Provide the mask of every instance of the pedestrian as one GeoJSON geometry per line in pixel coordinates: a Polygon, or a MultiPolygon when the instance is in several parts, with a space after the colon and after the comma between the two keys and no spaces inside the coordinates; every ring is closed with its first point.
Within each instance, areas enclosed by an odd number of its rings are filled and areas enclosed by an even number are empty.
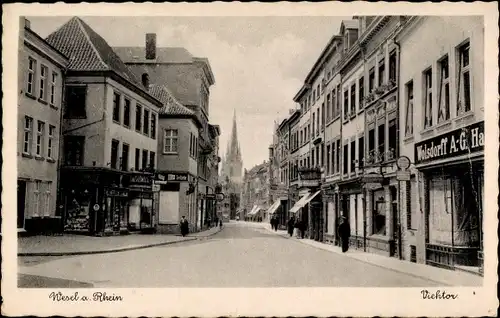
{"type": "Polygon", "coordinates": [[[300,235],[303,240],[305,236],[306,224],[303,219],[302,221],[301,219],[299,228],[300,230],[300,235]]]}
{"type": "Polygon", "coordinates": [[[223,225],[223,224],[222,220],[219,220],[219,226],[221,230],[223,225]]]}
{"type": "Polygon", "coordinates": [[[188,220],[184,217],[186,216],[182,216],[180,223],[181,236],[182,235],[184,238],[189,232],[189,225],[188,220]]]}
{"type": "Polygon", "coordinates": [[[297,219],[297,220],[294,225],[295,232],[295,236],[298,238],[300,238],[300,219],[297,219]]]}
{"type": "Polygon", "coordinates": [[[342,252],[344,253],[348,251],[349,245],[350,229],[350,225],[346,217],[342,215],[341,220],[341,224],[339,225],[338,232],[341,240],[342,252]]]}
{"type": "Polygon", "coordinates": [[[279,222],[277,218],[275,216],[274,227],[275,232],[276,232],[278,228],[278,224],[279,222]]]}
{"type": "Polygon", "coordinates": [[[292,237],[293,235],[293,234],[295,223],[294,217],[292,215],[289,220],[287,224],[288,232],[289,236],[292,237]]]}

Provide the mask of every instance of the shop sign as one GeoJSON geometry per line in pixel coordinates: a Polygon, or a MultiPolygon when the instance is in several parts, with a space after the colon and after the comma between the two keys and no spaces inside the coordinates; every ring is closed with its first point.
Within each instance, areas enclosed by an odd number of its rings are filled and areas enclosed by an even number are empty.
{"type": "Polygon", "coordinates": [[[167,176],[167,181],[180,181],[178,182],[184,181],[188,181],[188,174],[186,173],[168,173],[167,176]]]}
{"type": "Polygon", "coordinates": [[[442,159],[450,158],[466,154],[474,153],[484,149],[484,122],[479,122],[460,129],[455,130],[431,139],[420,142],[415,144],[415,163],[417,164],[442,159]]]}
{"type": "Polygon", "coordinates": [[[127,190],[119,189],[106,189],[105,191],[105,195],[109,197],[128,197],[128,192],[127,190]]]}
{"type": "Polygon", "coordinates": [[[154,179],[155,184],[165,184],[167,183],[166,178],[163,174],[156,174],[155,177],[155,181],[154,179]]]}
{"type": "Polygon", "coordinates": [[[396,173],[396,177],[398,181],[410,181],[410,171],[408,170],[398,170],[396,173]]]}
{"type": "Polygon", "coordinates": [[[150,186],[152,183],[152,177],[151,175],[141,174],[133,174],[135,175],[131,175],[130,178],[129,186],[141,186],[145,185],[150,186]]]}

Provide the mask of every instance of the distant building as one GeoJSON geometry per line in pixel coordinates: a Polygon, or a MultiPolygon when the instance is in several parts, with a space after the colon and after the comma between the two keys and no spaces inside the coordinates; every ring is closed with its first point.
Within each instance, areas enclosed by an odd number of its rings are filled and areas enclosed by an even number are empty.
{"type": "Polygon", "coordinates": [[[60,150],[61,112],[63,105],[63,87],[65,72],[68,62],[68,58],[31,30],[28,20],[21,18],[19,35],[18,100],[18,136],[17,159],[18,174],[17,189],[17,225],[18,231],[38,232],[48,230],[52,227],[61,227],[61,211],[57,209],[56,201],[59,178],[58,173],[60,162],[60,150]]]}
{"type": "Polygon", "coordinates": [[[255,166],[244,174],[241,197],[242,197],[241,205],[244,210],[243,218],[247,220],[258,221],[264,221],[268,219],[267,211],[272,204],[270,204],[269,187],[269,161],[264,161],[263,163],[255,166]]]}
{"type": "Polygon", "coordinates": [[[136,77],[120,59],[106,41],[81,19],[75,16],[47,37],[47,42],[70,58],[65,83],[65,106],[63,112],[62,137],[64,141],[62,148],[64,155],[61,171],[60,196],[59,201],[63,208],[65,220],[65,231],[92,233],[99,235],[107,235],[138,230],[152,230],[156,227],[158,210],[158,192],[154,191],[152,184],[152,171],[156,168],[157,158],[158,114],[163,105],[160,101],[148,93],[148,89],[136,77]]]}

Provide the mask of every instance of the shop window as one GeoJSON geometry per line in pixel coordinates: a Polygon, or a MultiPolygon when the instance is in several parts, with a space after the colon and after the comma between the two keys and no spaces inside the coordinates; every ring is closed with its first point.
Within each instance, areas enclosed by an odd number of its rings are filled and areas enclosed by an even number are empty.
{"type": "Polygon", "coordinates": [[[430,69],[424,72],[424,129],[432,126],[433,124],[432,105],[432,69],[430,69]]]}
{"type": "Polygon", "coordinates": [[[348,153],[349,155],[348,151],[349,145],[347,144],[345,144],[343,148],[343,174],[347,174],[348,172],[348,153]]]}
{"type": "Polygon", "coordinates": [[[439,76],[439,83],[438,106],[438,123],[440,123],[449,119],[450,119],[450,96],[449,69],[448,56],[442,58],[439,64],[440,71],[439,76]]]}
{"type": "Polygon", "coordinates": [[[82,166],[84,158],[83,159],[84,153],[84,146],[85,136],[64,136],[64,147],[65,161],[65,165],[72,166],[82,166]]]}
{"type": "Polygon", "coordinates": [[[471,111],[471,86],[470,63],[470,43],[467,42],[458,48],[458,92],[457,115],[460,115],[467,112],[471,111]]]}
{"type": "Polygon", "coordinates": [[[363,168],[364,164],[364,137],[360,137],[358,140],[358,158],[359,156],[358,164],[360,168],[363,168]]]}
{"type": "Polygon", "coordinates": [[[350,161],[351,165],[350,170],[351,173],[355,173],[356,169],[356,158],[355,153],[356,151],[355,140],[353,140],[350,145],[350,161]]]}
{"type": "Polygon", "coordinates": [[[142,128],[142,108],[140,105],[136,105],[135,122],[135,130],[138,132],[140,132],[142,128]]]}
{"type": "Polygon", "coordinates": [[[135,163],[134,168],[135,166],[135,171],[139,171],[140,169],[140,149],[136,148],[135,151],[135,163]]]}
{"type": "Polygon", "coordinates": [[[379,160],[385,160],[385,126],[386,125],[382,124],[378,126],[378,142],[377,151],[379,160]]]}
{"type": "Polygon", "coordinates": [[[392,50],[389,56],[389,82],[391,82],[394,84],[396,84],[396,71],[397,63],[396,50],[392,50]]]}
{"type": "Polygon", "coordinates": [[[396,119],[393,119],[389,121],[388,126],[389,124],[388,132],[389,136],[388,137],[388,143],[389,147],[388,156],[386,159],[387,160],[395,159],[398,153],[398,138],[396,124],[396,119]]]}
{"type": "Polygon", "coordinates": [[[121,170],[126,171],[128,171],[129,151],[129,145],[124,143],[122,146],[121,166],[121,170]]]}
{"type": "Polygon", "coordinates": [[[413,81],[409,81],[405,86],[406,98],[406,110],[405,131],[405,136],[409,136],[413,135],[413,105],[414,101],[413,96],[413,81]]]}
{"type": "Polygon", "coordinates": [[[82,118],[86,118],[86,102],[87,86],[77,86],[67,85],[66,89],[65,112],[64,113],[65,118],[71,119],[82,118]]]}
{"type": "Polygon", "coordinates": [[[123,122],[124,126],[129,127],[130,127],[130,113],[131,109],[130,104],[130,100],[125,98],[124,103],[124,118],[123,122]]]}
{"type": "Polygon", "coordinates": [[[111,168],[116,169],[119,167],[118,156],[119,141],[113,139],[111,143],[111,168]]]}
{"type": "Polygon", "coordinates": [[[120,107],[121,107],[120,103],[121,95],[115,92],[113,95],[113,115],[112,113],[113,121],[120,123],[120,107]]]}
{"type": "Polygon", "coordinates": [[[374,67],[372,67],[369,72],[369,76],[368,83],[369,93],[371,93],[373,91],[375,83],[375,71],[374,67]]]}
{"type": "Polygon", "coordinates": [[[380,191],[373,192],[373,201],[372,234],[379,235],[386,235],[386,204],[384,194],[384,190],[380,191]]]}

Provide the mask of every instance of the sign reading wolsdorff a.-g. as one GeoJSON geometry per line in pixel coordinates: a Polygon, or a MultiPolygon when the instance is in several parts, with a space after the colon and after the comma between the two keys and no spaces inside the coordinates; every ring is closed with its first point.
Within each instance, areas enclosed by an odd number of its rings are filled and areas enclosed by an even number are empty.
{"type": "Polygon", "coordinates": [[[415,164],[418,164],[431,161],[449,158],[466,154],[471,154],[480,151],[484,149],[484,123],[483,121],[444,134],[415,144],[415,164]]]}

